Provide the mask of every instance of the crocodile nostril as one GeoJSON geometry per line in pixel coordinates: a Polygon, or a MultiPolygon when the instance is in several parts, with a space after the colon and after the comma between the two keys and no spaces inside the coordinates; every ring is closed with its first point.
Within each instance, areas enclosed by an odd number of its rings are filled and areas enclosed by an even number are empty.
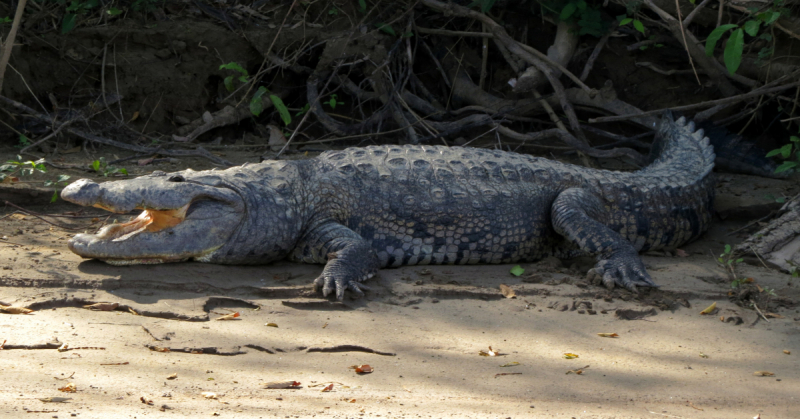
{"type": "Polygon", "coordinates": [[[173,175],[168,178],[168,181],[173,182],[184,182],[185,180],[185,178],[181,175],[173,175]]]}

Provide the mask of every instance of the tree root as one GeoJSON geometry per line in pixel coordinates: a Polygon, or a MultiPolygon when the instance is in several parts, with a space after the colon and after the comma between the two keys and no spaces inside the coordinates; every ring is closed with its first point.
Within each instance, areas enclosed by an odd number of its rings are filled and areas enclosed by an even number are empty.
{"type": "Polygon", "coordinates": [[[768,223],[768,225],[753,234],[735,248],[735,253],[755,256],[762,262],[774,268],[793,273],[800,269],[800,194],[784,205],[780,211],[782,215],[768,223]]]}

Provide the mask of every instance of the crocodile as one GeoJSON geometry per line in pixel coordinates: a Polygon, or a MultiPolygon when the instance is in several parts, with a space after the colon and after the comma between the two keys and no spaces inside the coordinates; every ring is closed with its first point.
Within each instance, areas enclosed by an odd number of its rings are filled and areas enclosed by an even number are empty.
{"type": "Polygon", "coordinates": [[[683,118],[675,120],[669,113],[658,126],[648,166],[638,171],[622,172],[588,168],[501,150],[435,146],[375,146],[329,151],[309,160],[269,161],[221,170],[158,172],[132,179],[97,183],[84,178],[69,185],[60,193],[64,200],[123,214],[139,208],[142,214],[128,222],[104,226],[95,234],[76,234],[67,245],[78,255],[120,265],[174,262],[190,260],[221,264],[263,264],[284,259],[326,265],[313,285],[327,296],[334,291],[340,301],[348,290],[354,299],[364,295],[364,281],[374,276],[380,268],[424,264],[492,264],[534,261],[551,255],[561,259],[593,254],[598,262],[589,272],[596,282],[637,291],[637,287],[656,287],[637,252],[674,248],[699,237],[707,228],[712,216],[714,150],[705,134],[683,118]]]}

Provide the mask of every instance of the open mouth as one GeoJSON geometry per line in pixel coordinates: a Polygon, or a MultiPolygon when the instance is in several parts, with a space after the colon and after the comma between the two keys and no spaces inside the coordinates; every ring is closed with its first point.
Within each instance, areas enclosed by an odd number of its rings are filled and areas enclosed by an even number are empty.
{"type": "Polygon", "coordinates": [[[135,179],[97,184],[90,180],[79,180],[68,186],[62,192],[62,198],[79,205],[92,206],[118,214],[141,209],[140,214],[129,221],[104,226],[94,234],[77,234],[69,240],[68,245],[73,252],[83,257],[98,259],[117,265],[163,263],[211,257],[235,235],[246,218],[246,209],[241,196],[234,189],[210,186],[198,183],[178,182],[146,178],[135,179]]]}
{"type": "Polygon", "coordinates": [[[177,209],[165,210],[153,210],[143,209],[143,212],[137,217],[129,222],[109,225],[102,228],[98,231],[96,235],[99,239],[117,242],[126,240],[142,232],[157,232],[177,225],[184,221],[191,202],[177,209]]]}

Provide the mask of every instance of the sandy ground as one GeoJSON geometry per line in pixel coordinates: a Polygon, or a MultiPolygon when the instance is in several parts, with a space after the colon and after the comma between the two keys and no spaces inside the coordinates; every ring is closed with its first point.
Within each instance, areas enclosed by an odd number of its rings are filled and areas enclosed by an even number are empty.
{"type": "MultiPolygon", "coordinates": [[[[5,384],[0,389],[0,418],[62,418],[219,417],[240,418],[296,417],[657,418],[800,418],[800,325],[798,280],[762,267],[741,264],[739,275],[752,278],[764,291],[775,293],[768,323],[754,311],[729,302],[730,282],[714,259],[725,245],[741,239],[727,234],[746,223],[736,215],[761,213],[771,206],[770,193],[790,193],[797,183],[723,174],[720,184],[720,212],[729,219],[717,223],[703,239],[683,248],[689,256],[644,255],[645,263],[661,289],[635,296],[626,291],[610,291],[586,283],[582,276],[592,260],[523,264],[524,275],[512,276],[508,265],[464,267],[408,267],[382,271],[365,299],[337,303],[321,298],[308,286],[322,267],[286,263],[256,267],[224,266],[190,263],[149,266],[116,267],[78,257],[67,250],[66,241],[73,233],[29,215],[9,215],[14,209],[6,206],[0,226],[0,303],[34,309],[31,315],[0,314],[0,366],[5,384]],[[302,383],[295,389],[265,389],[262,382],[291,381],[302,383]],[[92,311],[82,306],[103,301],[120,304],[114,311],[92,311]],[[627,321],[616,314],[624,310],[650,311],[645,317],[627,321]],[[366,363],[375,370],[359,376],[349,367],[366,363]],[[504,299],[499,284],[508,284],[518,296],[504,299]],[[716,301],[715,314],[701,316],[700,311],[716,301]],[[221,315],[239,312],[237,320],[216,321],[221,315]],[[76,393],[58,391],[72,382],[76,393]],[[480,356],[491,347],[499,356],[480,356]],[[756,371],[770,371],[775,376],[755,376],[756,371]],[[597,333],[617,333],[617,338],[600,337],[597,333]],[[565,359],[564,353],[578,354],[577,359],[565,359]],[[217,398],[205,398],[203,392],[213,392],[217,398]]],[[[32,208],[45,213],[76,212],[79,208],[62,204],[32,208]]],[[[72,226],[88,225],[89,219],[57,220],[72,226]]]]}

